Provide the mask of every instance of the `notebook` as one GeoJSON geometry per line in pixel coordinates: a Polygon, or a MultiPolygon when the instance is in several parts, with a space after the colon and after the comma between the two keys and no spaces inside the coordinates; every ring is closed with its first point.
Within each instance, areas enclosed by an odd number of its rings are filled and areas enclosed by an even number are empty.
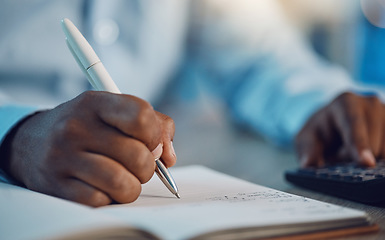
{"type": "Polygon", "coordinates": [[[254,184],[223,174],[201,166],[189,166],[171,169],[172,173],[180,191],[181,199],[175,198],[156,177],[152,178],[149,183],[143,185],[142,193],[136,202],[129,204],[116,204],[98,208],[93,208],[31,191],[0,182],[0,234],[2,239],[125,239],[129,238],[138,239],[250,239],[275,238],[296,239],[300,236],[312,237],[316,238],[369,232],[378,230],[377,225],[373,224],[365,212],[326,203],[291,194],[254,184]]]}

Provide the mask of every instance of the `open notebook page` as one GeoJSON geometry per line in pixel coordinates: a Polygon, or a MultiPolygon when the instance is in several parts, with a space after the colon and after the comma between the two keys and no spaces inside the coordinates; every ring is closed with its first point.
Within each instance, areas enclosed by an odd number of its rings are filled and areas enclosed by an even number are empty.
{"type": "Polygon", "coordinates": [[[148,230],[166,239],[186,239],[205,233],[225,229],[256,227],[277,226],[289,224],[305,224],[300,226],[302,227],[318,221],[316,228],[322,228],[323,223],[325,229],[347,224],[360,224],[366,217],[364,212],[358,211],[337,206],[286,193],[254,184],[198,166],[190,166],[171,170],[180,192],[181,200],[174,197],[166,188],[156,176],[151,179],[149,183],[145,184],[141,195],[137,201],[132,204],[122,205],[115,205],[99,208],[98,210],[115,216],[122,220],[148,230]]]}
{"type": "Polygon", "coordinates": [[[79,204],[42,194],[12,185],[0,182],[0,239],[50,239],[53,237],[60,237],[79,232],[91,231],[102,228],[106,229],[110,228],[127,227],[127,224],[120,223],[120,221],[96,211],[92,208],[79,204]]]}

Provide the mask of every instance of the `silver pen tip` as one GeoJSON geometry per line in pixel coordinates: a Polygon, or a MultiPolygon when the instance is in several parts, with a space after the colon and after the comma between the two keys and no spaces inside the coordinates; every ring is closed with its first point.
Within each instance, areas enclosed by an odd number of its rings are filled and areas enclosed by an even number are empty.
{"type": "Polygon", "coordinates": [[[180,195],[177,193],[175,193],[175,196],[179,199],[180,199],[180,195]]]}

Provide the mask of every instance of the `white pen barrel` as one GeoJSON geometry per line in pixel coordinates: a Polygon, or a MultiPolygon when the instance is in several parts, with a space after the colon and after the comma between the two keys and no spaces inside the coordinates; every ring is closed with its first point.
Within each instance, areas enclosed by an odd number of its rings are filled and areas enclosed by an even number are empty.
{"type": "Polygon", "coordinates": [[[87,71],[90,76],[94,81],[94,82],[98,89],[96,90],[105,91],[106,91],[114,93],[121,93],[109,74],[104,67],[103,63],[102,62],[98,62],[90,67],[87,71]]]}

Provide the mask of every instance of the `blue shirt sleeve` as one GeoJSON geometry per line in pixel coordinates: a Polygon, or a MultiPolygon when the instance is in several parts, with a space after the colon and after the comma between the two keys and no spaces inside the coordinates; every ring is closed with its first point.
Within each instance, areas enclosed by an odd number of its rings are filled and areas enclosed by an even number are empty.
{"type": "Polygon", "coordinates": [[[206,85],[208,89],[226,101],[235,121],[247,126],[252,130],[261,134],[271,141],[280,145],[290,145],[298,132],[312,114],[339,94],[354,87],[351,79],[341,68],[334,66],[319,58],[300,34],[289,24],[276,1],[267,1],[260,4],[250,5],[238,3],[232,8],[224,6],[211,6],[203,13],[198,11],[199,17],[195,17],[196,21],[191,28],[192,32],[188,38],[187,67],[189,73],[194,73],[192,77],[206,85]],[[213,14],[218,12],[222,14],[213,14]]]}
{"type": "MultiPolygon", "coordinates": [[[[2,144],[6,136],[10,131],[18,122],[26,117],[31,114],[37,111],[39,109],[36,107],[20,105],[15,105],[7,104],[0,106],[0,143],[2,144]]],[[[10,177],[5,174],[5,172],[0,169],[0,181],[5,182],[12,183],[16,183],[10,177]]]]}
{"type": "MultiPolygon", "coordinates": [[[[247,78],[242,79],[243,82],[240,87],[233,92],[228,104],[235,120],[240,123],[249,126],[251,130],[258,132],[274,143],[283,146],[292,144],[295,137],[310,116],[333,99],[338,94],[351,88],[350,84],[344,82],[344,77],[340,74],[329,69],[318,66],[323,70],[300,73],[279,75],[273,73],[261,76],[260,72],[247,78]],[[306,80],[313,83],[301,89],[300,87],[306,80]],[[318,79],[317,74],[324,77],[326,80],[318,79]],[[316,84],[319,80],[323,84],[316,84]],[[338,84],[332,82],[342,81],[338,84]]],[[[263,71],[277,71],[277,68],[271,69],[267,68],[263,71]]]]}
{"type": "Polygon", "coordinates": [[[33,106],[17,105],[3,105],[1,106],[0,107],[0,117],[1,115],[0,122],[0,143],[2,143],[5,137],[10,130],[14,126],[21,120],[27,116],[37,111],[38,109],[39,108],[33,106]]]}

